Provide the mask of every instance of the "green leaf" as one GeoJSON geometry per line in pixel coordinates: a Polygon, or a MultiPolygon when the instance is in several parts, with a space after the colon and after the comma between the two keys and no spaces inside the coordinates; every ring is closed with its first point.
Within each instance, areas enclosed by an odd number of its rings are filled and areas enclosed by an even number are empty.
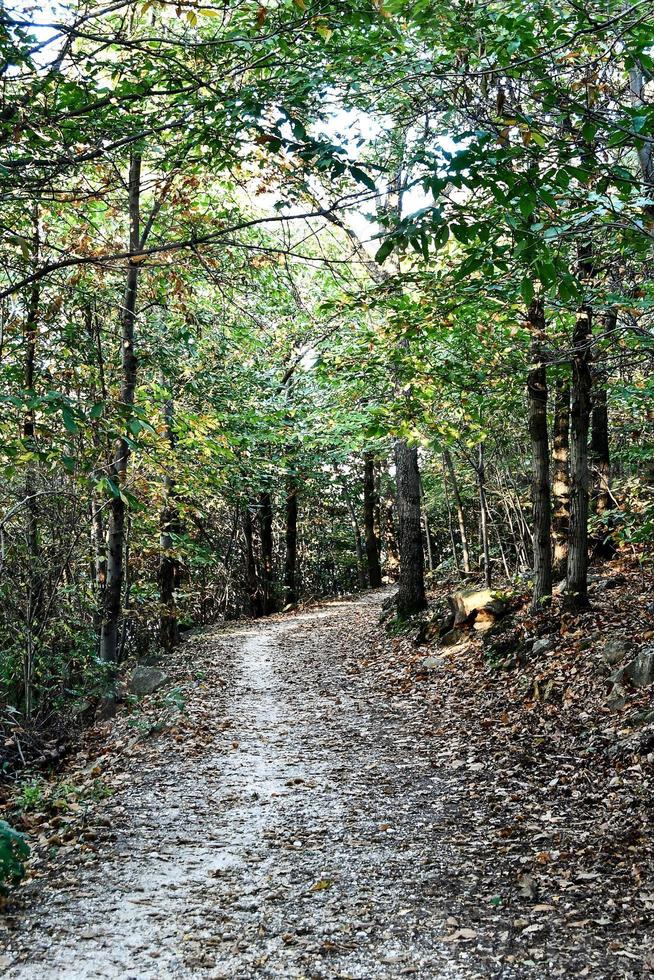
{"type": "Polygon", "coordinates": [[[369,189],[373,191],[377,190],[375,182],[369,174],[357,166],[351,165],[349,169],[352,176],[356,181],[363,184],[369,189]]]}
{"type": "Polygon", "coordinates": [[[389,236],[384,241],[375,255],[375,261],[380,264],[391,254],[394,249],[395,245],[394,239],[389,236]]]}
{"type": "Polygon", "coordinates": [[[523,278],[523,279],[520,285],[520,291],[523,299],[526,305],[529,306],[534,298],[534,286],[532,278],[527,276],[523,278]]]}
{"type": "Polygon", "coordinates": [[[66,430],[72,434],[76,434],[78,431],[78,427],[73,413],[70,407],[64,405],[62,412],[63,422],[66,430]]]}

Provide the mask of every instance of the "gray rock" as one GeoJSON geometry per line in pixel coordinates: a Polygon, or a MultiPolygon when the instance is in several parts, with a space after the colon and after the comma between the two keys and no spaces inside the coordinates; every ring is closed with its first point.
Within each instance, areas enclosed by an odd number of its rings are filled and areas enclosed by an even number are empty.
{"type": "Polygon", "coordinates": [[[654,684],[654,647],[650,646],[641,650],[629,666],[629,676],[635,687],[645,687],[654,684]]]}
{"type": "Polygon", "coordinates": [[[168,679],[167,675],[163,671],[157,667],[140,665],[135,668],[131,675],[129,683],[129,689],[132,694],[139,696],[147,695],[152,693],[164,685],[168,679]]]}
{"type": "Polygon", "coordinates": [[[443,665],[444,662],[442,658],[431,656],[426,656],[421,662],[419,668],[421,672],[431,672],[439,670],[443,665]]]}
{"type": "Polygon", "coordinates": [[[543,653],[549,652],[554,646],[553,640],[549,637],[542,637],[534,640],[531,651],[533,655],[537,656],[543,653]]]}
{"type": "Polygon", "coordinates": [[[614,666],[620,663],[626,658],[633,648],[633,642],[623,637],[610,637],[603,645],[600,652],[601,657],[605,664],[609,666],[614,666]]]}

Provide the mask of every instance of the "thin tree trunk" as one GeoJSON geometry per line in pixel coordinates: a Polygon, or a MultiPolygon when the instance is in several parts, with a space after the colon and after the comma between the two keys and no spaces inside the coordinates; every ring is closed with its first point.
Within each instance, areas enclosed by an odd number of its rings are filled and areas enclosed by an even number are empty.
{"type": "Polygon", "coordinates": [[[427,562],[428,571],[433,573],[434,565],[432,543],[429,522],[425,504],[425,499],[424,488],[421,479],[420,483],[421,501],[421,511],[424,528],[427,562]]]}
{"type": "MultiPolygon", "coordinates": [[[[591,418],[591,457],[594,476],[592,497],[596,514],[601,517],[614,508],[614,503],[611,491],[611,466],[607,386],[608,382],[608,370],[599,367],[593,377],[593,404],[591,418]]],[[[615,554],[615,547],[612,541],[606,539],[605,534],[601,534],[595,545],[595,553],[601,557],[610,558],[615,554]]],[[[606,335],[610,336],[615,329],[617,321],[617,312],[610,309],[603,321],[606,335]]]]}
{"type": "Polygon", "coordinates": [[[248,502],[244,510],[242,523],[245,542],[245,557],[249,610],[250,615],[257,618],[263,614],[262,595],[257,570],[254,551],[254,529],[251,506],[248,502]]]}
{"type": "Polygon", "coordinates": [[[448,518],[448,527],[453,557],[458,577],[461,578],[461,569],[457,547],[454,532],[453,518],[452,511],[447,483],[448,483],[444,462],[442,464],[443,482],[443,486],[446,505],[448,518]]]}
{"type": "Polygon", "coordinates": [[[367,562],[364,558],[363,543],[359,523],[354,505],[347,491],[347,488],[344,483],[342,487],[344,497],[350,518],[354,537],[357,566],[357,578],[359,589],[364,589],[368,586],[367,566],[367,562]]]}
{"type": "Polygon", "coordinates": [[[389,569],[394,571],[398,569],[400,560],[395,527],[395,521],[393,501],[388,499],[384,510],[385,540],[385,547],[389,569]]]}
{"type": "Polygon", "coordinates": [[[398,616],[407,617],[422,611],[426,605],[424,581],[424,563],[422,537],[420,497],[420,480],[417,449],[410,447],[404,440],[398,439],[395,443],[395,462],[396,468],[400,569],[398,599],[398,616]]]}
{"type": "Polygon", "coordinates": [[[293,604],[297,601],[296,578],[297,554],[297,535],[298,501],[297,485],[295,476],[291,474],[286,479],[286,516],[285,539],[286,546],[284,576],[285,604],[293,604]]]}
{"type": "MultiPolygon", "coordinates": [[[[179,578],[179,561],[175,555],[173,535],[178,529],[179,517],[175,501],[175,488],[174,479],[167,473],[164,479],[164,505],[161,516],[159,577],[159,595],[161,607],[160,626],[160,643],[165,651],[170,652],[178,642],[179,636],[178,623],[175,605],[175,593],[179,578]]],[[[166,434],[172,457],[175,450],[175,438],[173,428],[173,417],[174,409],[172,399],[167,399],[164,409],[164,418],[166,434]]]]}
{"type": "MultiPolygon", "coordinates": [[[[588,547],[589,468],[588,461],[588,440],[591,406],[592,378],[590,365],[592,336],[592,312],[589,304],[584,304],[576,319],[573,336],[573,371],[571,401],[570,459],[571,481],[569,545],[565,607],[571,610],[580,610],[589,607],[587,589],[588,547]]],[[[580,267],[583,277],[589,279],[592,272],[590,247],[580,248],[580,267]]]]}
{"type": "MultiPolygon", "coordinates": [[[[123,554],[125,535],[125,504],[118,491],[110,500],[108,528],[107,579],[105,587],[103,617],[101,632],[100,655],[103,660],[115,664],[118,659],[118,628],[120,618],[124,571],[123,554]]],[[[128,412],[134,403],[137,374],[137,361],[135,353],[135,339],[136,309],[140,263],[130,260],[127,272],[127,280],[121,320],[122,373],[121,402],[128,412]]],[[[140,247],[140,204],[141,156],[133,153],[130,161],[129,178],[129,216],[130,224],[129,251],[136,254],[140,247]]],[[[127,437],[122,437],[116,443],[113,460],[110,467],[110,476],[119,492],[127,472],[130,450],[127,437]]]]}
{"type": "Polygon", "coordinates": [[[470,564],[470,555],[469,546],[465,524],[464,510],[451,454],[447,449],[443,451],[443,458],[449,474],[458,522],[459,534],[461,544],[463,569],[464,574],[470,574],[471,569],[470,564]]]}
{"type": "Polygon", "coordinates": [[[558,378],[556,386],[553,437],[553,466],[552,489],[553,504],[552,525],[554,546],[553,567],[553,577],[557,580],[564,578],[567,572],[568,548],[568,538],[570,511],[569,437],[570,433],[570,386],[567,378],[558,378]]]}
{"type": "Polygon", "coordinates": [[[486,587],[490,588],[492,579],[491,573],[488,525],[488,514],[486,497],[485,478],[485,457],[484,444],[480,443],[478,449],[478,459],[476,471],[478,487],[480,514],[480,532],[482,556],[484,579],[486,587]]]}
{"type": "Polygon", "coordinates": [[[259,501],[259,510],[261,553],[262,603],[262,609],[263,615],[268,615],[274,612],[276,607],[274,591],[273,560],[273,518],[272,499],[269,491],[260,492],[259,501]]]}
{"type": "Polygon", "coordinates": [[[534,570],[534,582],[531,608],[538,612],[551,602],[552,586],[551,509],[549,451],[547,416],[548,394],[546,368],[543,358],[542,346],[545,338],[545,320],[542,300],[535,299],[528,310],[528,321],[532,335],[531,361],[532,365],[528,375],[529,417],[529,429],[532,453],[533,558],[534,570]]]}
{"type": "Polygon", "coordinates": [[[382,578],[379,551],[379,543],[375,528],[375,513],[378,506],[378,498],[375,483],[375,473],[374,458],[371,452],[365,452],[364,457],[364,478],[363,482],[364,514],[364,524],[368,579],[370,588],[379,588],[382,583],[382,578]]]}
{"type": "MultiPolygon", "coordinates": [[[[24,492],[26,501],[26,539],[28,562],[28,586],[26,620],[26,639],[23,667],[25,715],[31,717],[33,707],[34,633],[42,597],[42,584],[40,570],[37,486],[37,474],[34,461],[30,459],[25,466],[24,492]]],[[[24,380],[28,399],[34,394],[36,370],[36,352],[38,332],[38,315],[40,303],[40,282],[32,286],[27,308],[24,334],[25,342],[24,380]]],[[[22,434],[26,451],[34,451],[35,417],[33,408],[27,407],[23,417],[22,434]]],[[[35,210],[34,253],[34,265],[38,265],[40,245],[38,211],[35,210]]]]}

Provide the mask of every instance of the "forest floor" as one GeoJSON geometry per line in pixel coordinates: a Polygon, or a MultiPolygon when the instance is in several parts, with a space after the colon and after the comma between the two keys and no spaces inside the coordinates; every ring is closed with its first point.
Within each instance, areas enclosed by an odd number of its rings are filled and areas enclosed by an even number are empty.
{"type": "Polygon", "coordinates": [[[0,916],[0,967],[9,980],[102,977],[141,978],[394,978],[409,975],[426,980],[538,977],[640,978],[654,973],[651,755],[638,755],[644,729],[631,727],[579,681],[579,700],[554,697],[559,658],[550,654],[553,679],[545,699],[514,693],[524,670],[499,672],[484,662],[477,637],[466,649],[443,654],[441,665],[425,667],[426,650],[404,636],[391,641],[377,624],[383,592],[252,623],[202,631],[186,639],[166,668],[170,685],[88,732],[82,748],[67,761],[48,800],[25,815],[25,826],[37,840],[30,877],[0,916]]]}

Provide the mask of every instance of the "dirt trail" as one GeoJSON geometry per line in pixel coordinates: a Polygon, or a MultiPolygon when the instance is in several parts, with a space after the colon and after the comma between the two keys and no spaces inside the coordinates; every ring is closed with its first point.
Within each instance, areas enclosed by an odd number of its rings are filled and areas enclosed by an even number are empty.
{"type": "Polygon", "coordinates": [[[492,975],[465,965],[466,952],[443,941],[453,931],[447,895],[456,876],[458,889],[475,888],[475,871],[457,868],[457,855],[444,845],[443,822],[447,798],[422,733],[426,722],[416,701],[382,700],[365,677],[345,665],[369,639],[380,601],[379,595],[255,626],[239,627],[187,642],[181,653],[205,681],[191,685],[187,706],[190,724],[205,741],[193,754],[165,734],[156,737],[146,763],[105,806],[114,836],[89,866],[62,868],[61,879],[41,888],[5,951],[10,980],[101,977],[150,978],[220,977],[392,978],[408,975],[446,980],[492,975]],[[227,682],[225,688],[211,682],[217,668],[227,682]]]}

